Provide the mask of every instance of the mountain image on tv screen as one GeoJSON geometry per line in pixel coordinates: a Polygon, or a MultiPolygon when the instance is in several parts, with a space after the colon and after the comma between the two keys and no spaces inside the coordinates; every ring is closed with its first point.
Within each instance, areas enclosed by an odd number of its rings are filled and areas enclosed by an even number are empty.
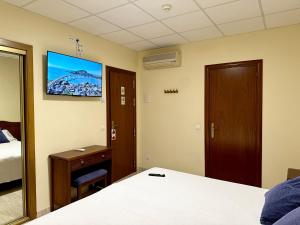
{"type": "Polygon", "coordinates": [[[48,51],[48,63],[47,94],[54,95],[84,96],[89,96],[98,97],[102,96],[102,64],[78,58],[57,53],[48,51]]]}

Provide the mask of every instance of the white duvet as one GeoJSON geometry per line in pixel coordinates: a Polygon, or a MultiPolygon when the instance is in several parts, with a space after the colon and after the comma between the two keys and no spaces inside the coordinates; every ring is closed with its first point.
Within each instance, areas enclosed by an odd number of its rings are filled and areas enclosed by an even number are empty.
{"type": "Polygon", "coordinates": [[[22,178],[22,170],[21,149],[21,142],[19,141],[13,141],[9,143],[0,144],[0,184],[3,183],[12,181],[17,180],[22,178]]]}
{"type": "Polygon", "coordinates": [[[160,168],[153,168],[149,170],[120,182],[114,184],[93,195],[62,208],[28,223],[27,225],[258,225],[261,211],[264,201],[264,195],[267,190],[244,185],[221,181],[160,168]],[[148,176],[148,173],[166,173],[166,178],[148,176]]]}

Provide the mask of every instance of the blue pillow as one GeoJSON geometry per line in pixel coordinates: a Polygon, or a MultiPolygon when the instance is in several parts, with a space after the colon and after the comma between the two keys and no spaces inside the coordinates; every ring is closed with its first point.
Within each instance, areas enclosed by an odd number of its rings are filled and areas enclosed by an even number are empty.
{"type": "Polygon", "coordinates": [[[0,131],[0,144],[5,143],[9,143],[9,141],[6,137],[2,131],[1,129],[0,131]]]}
{"type": "Polygon", "coordinates": [[[265,195],[265,203],[262,212],[260,220],[261,224],[267,225],[271,225],[291,211],[300,206],[300,177],[286,181],[276,186],[269,191],[265,195]]]}
{"type": "Polygon", "coordinates": [[[276,225],[299,225],[300,223],[300,207],[299,207],[295,209],[284,216],[279,220],[275,223],[273,224],[276,225]]]}

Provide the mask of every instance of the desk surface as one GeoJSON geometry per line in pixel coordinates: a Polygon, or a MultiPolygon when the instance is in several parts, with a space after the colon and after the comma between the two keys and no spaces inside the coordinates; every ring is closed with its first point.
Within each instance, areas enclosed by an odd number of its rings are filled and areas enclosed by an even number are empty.
{"type": "Polygon", "coordinates": [[[112,149],[109,147],[97,145],[94,145],[92,146],[83,147],[83,149],[87,149],[84,151],[75,150],[71,150],[50,155],[51,158],[57,158],[67,160],[69,161],[80,158],[84,156],[92,155],[93,154],[112,149]]]}

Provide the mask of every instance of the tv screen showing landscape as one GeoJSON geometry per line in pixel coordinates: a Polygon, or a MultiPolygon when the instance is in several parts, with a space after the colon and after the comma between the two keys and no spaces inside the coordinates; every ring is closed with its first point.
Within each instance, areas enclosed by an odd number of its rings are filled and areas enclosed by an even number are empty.
{"type": "Polygon", "coordinates": [[[47,53],[48,66],[47,69],[47,94],[52,95],[82,96],[98,97],[102,96],[102,64],[95,62],[62,54],[49,51],[47,53]]]}

